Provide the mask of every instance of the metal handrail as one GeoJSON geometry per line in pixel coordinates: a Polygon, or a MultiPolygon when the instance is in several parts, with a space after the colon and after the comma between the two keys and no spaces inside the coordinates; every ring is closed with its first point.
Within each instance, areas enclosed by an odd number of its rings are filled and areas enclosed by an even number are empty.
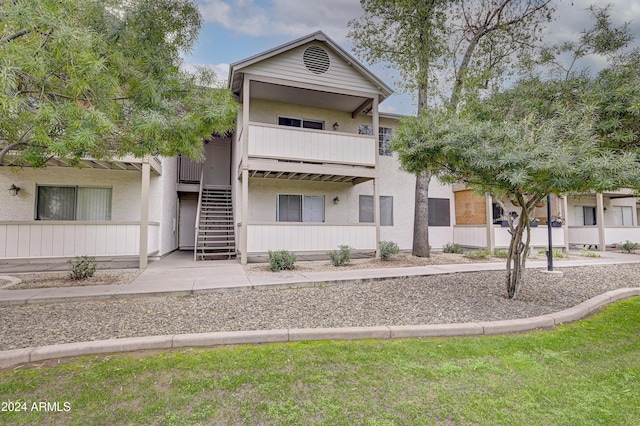
{"type": "Polygon", "coordinates": [[[199,187],[197,211],[195,224],[194,249],[194,262],[197,261],[198,239],[199,224],[200,218],[200,214],[202,203],[203,183],[204,167],[201,171],[200,182],[199,187]]]}

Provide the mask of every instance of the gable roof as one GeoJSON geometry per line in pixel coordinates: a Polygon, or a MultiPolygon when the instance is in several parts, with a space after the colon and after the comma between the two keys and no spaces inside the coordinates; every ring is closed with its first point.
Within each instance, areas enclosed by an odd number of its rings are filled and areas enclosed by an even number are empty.
{"type": "Polygon", "coordinates": [[[229,75],[228,80],[229,88],[235,93],[239,92],[242,82],[242,70],[250,66],[315,41],[325,44],[329,48],[362,76],[366,80],[378,89],[380,95],[379,100],[382,101],[391,95],[393,91],[385,82],[380,79],[346,51],[325,34],[321,30],[247,58],[231,64],[229,68],[229,75]]]}

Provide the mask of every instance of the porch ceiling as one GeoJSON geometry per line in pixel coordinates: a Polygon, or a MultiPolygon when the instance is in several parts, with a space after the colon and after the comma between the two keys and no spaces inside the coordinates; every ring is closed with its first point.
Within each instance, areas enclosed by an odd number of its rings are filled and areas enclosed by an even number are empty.
{"type": "Polygon", "coordinates": [[[313,90],[280,85],[255,81],[251,81],[251,96],[254,98],[283,103],[291,103],[299,105],[315,107],[346,112],[352,113],[357,112],[362,105],[368,102],[372,102],[370,98],[333,93],[313,90]]]}
{"type": "MultiPolygon", "coordinates": [[[[82,158],[76,163],[64,159],[54,158],[48,160],[45,166],[58,167],[85,167],[99,169],[133,171],[142,171],[142,160],[134,157],[127,157],[122,159],[102,160],[97,160],[89,158],[82,158]]],[[[162,175],[162,168],[159,160],[154,158],[149,161],[151,167],[151,171],[159,175],[162,175]]]]}
{"type": "Polygon", "coordinates": [[[304,163],[272,162],[250,161],[248,165],[248,174],[250,178],[295,180],[301,180],[319,182],[351,183],[354,185],[374,179],[376,175],[375,169],[362,167],[350,167],[304,163]]]}

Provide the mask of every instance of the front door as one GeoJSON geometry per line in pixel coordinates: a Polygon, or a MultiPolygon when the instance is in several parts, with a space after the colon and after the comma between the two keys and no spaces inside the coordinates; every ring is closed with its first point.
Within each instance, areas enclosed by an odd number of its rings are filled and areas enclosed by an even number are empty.
{"type": "Polygon", "coordinates": [[[179,250],[193,250],[195,241],[195,227],[198,199],[198,193],[185,193],[180,194],[179,213],[179,250]]]}
{"type": "Polygon", "coordinates": [[[216,139],[212,141],[207,141],[205,146],[206,160],[204,167],[204,185],[230,185],[231,181],[230,177],[231,155],[231,142],[229,138],[223,139],[216,139]]]}

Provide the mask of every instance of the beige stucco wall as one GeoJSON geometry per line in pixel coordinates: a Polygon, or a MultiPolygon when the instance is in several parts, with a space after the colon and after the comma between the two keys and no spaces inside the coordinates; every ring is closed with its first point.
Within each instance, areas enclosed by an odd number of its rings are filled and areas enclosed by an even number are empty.
{"type": "MultiPolygon", "coordinates": [[[[0,221],[30,221],[35,219],[36,185],[69,185],[107,187],[112,187],[112,221],[140,221],[140,209],[141,173],[137,171],[128,171],[106,170],[87,168],[80,169],[64,167],[47,167],[40,169],[0,167],[0,221]],[[14,197],[10,196],[8,189],[13,184],[21,188],[18,195],[14,197]]],[[[152,175],[152,193],[158,193],[158,175],[152,175]]],[[[161,216],[156,208],[150,210],[150,220],[159,221],[161,216]]]]}

